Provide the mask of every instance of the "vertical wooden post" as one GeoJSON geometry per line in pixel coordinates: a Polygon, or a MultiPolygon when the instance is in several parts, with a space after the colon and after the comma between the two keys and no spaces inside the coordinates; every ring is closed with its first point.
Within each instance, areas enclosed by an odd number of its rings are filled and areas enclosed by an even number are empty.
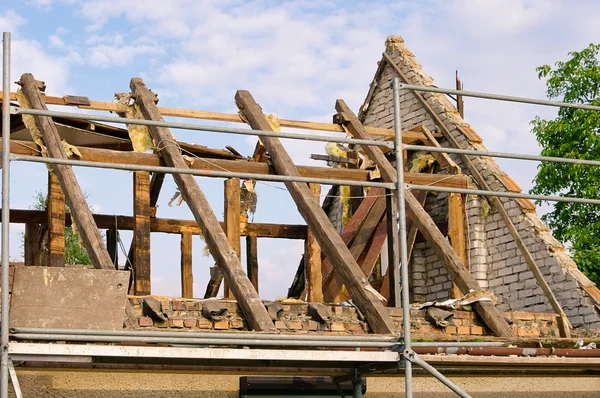
{"type": "Polygon", "coordinates": [[[395,191],[389,190],[386,189],[386,212],[387,232],[388,264],[389,291],[388,306],[393,307],[397,307],[401,305],[400,298],[400,264],[399,243],[397,217],[397,202],[395,194],[395,191]]]}
{"type": "MultiPolygon", "coordinates": [[[[305,275],[307,290],[308,302],[323,302],[322,270],[321,255],[321,249],[310,227],[307,231],[307,236],[305,246],[305,252],[304,256],[305,266],[305,275]]],[[[309,187],[316,199],[319,204],[320,202],[321,187],[320,184],[308,183],[309,187]]]]}
{"type": "Polygon", "coordinates": [[[247,235],[246,238],[246,245],[247,267],[247,275],[258,294],[259,291],[258,270],[257,240],[257,237],[254,235],[247,235]]]}
{"type": "Polygon", "coordinates": [[[118,269],[118,231],[115,227],[107,229],[106,234],[106,244],[107,250],[112,261],[116,269],[118,269]]]}
{"type": "Polygon", "coordinates": [[[39,254],[40,248],[40,233],[41,229],[39,224],[26,223],[25,227],[24,246],[24,264],[27,265],[40,266],[40,258],[39,254]]]}
{"type": "MultiPolygon", "coordinates": [[[[450,243],[465,266],[468,267],[467,258],[465,236],[465,206],[462,194],[456,193],[449,193],[448,198],[448,236],[450,243]]],[[[451,296],[453,298],[460,298],[464,293],[453,283],[452,287],[451,296]]]]}
{"type": "Polygon", "coordinates": [[[193,284],[192,261],[192,233],[181,233],[181,292],[183,298],[193,298],[193,284]]]}
{"type": "Polygon", "coordinates": [[[65,197],[60,186],[58,178],[54,172],[49,172],[48,177],[47,213],[48,219],[48,266],[53,267],[63,267],[65,263],[65,197]]]}
{"type": "Polygon", "coordinates": [[[134,242],[133,265],[135,277],[134,290],[135,295],[147,295],[151,294],[150,263],[150,203],[149,172],[134,172],[134,242]]]}
{"type": "MultiPolygon", "coordinates": [[[[231,246],[237,254],[239,260],[241,249],[241,237],[240,224],[241,220],[240,191],[240,178],[231,178],[224,181],[224,213],[225,233],[231,246]]],[[[233,297],[226,282],[224,284],[224,297],[227,298],[234,298],[233,297]]]]}

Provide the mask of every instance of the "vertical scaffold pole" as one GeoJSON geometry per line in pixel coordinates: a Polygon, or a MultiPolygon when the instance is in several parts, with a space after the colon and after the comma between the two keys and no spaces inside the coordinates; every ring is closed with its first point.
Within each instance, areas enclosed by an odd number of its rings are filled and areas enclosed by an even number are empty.
{"type": "MultiPolygon", "coordinates": [[[[404,345],[406,350],[411,350],[410,315],[408,273],[407,244],[404,178],[404,163],[402,145],[401,116],[399,86],[400,83],[399,78],[394,78],[392,82],[393,94],[394,115],[395,149],[396,163],[397,183],[396,187],[399,223],[400,264],[401,282],[402,287],[401,294],[401,298],[403,317],[403,323],[404,345]]],[[[410,361],[405,360],[405,398],[412,398],[412,365],[410,361]]]]}
{"type": "Polygon", "coordinates": [[[8,379],[9,373],[8,364],[9,358],[8,354],[9,334],[9,224],[10,205],[9,202],[10,135],[10,32],[3,32],[3,91],[2,114],[2,231],[1,254],[1,311],[0,334],[0,398],[8,398],[8,379]]]}

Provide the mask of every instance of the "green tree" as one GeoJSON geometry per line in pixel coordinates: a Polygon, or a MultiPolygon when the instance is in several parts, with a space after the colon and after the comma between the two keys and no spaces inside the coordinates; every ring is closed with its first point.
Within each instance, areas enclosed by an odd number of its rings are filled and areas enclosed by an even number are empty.
{"type": "MultiPolygon", "coordinates": [[[[78,237],[74,232],[72,226],[67,226],[65,229],[65,264],[90,264],[91,262],[86,250],[83,248],[79,242],[78,237]]],[[[47,208],[47,200],[46,195],[41,192],[37,191],[35,196],[33,205],[29,208],[36,210],[45,211],[47,208]]],[[[70,211],[67,205],[66,207],[66,213],[70,211]]]]}
{"type": "MultiPolygon", "coordinates": [[[[542,148],[542,155],[582,159],[600,160],[600,112],[561,107],[555,120],[545,120],[538,117],[532,121],[533,130],[542,148]]],[[[556,202],[552,210],[542,218],[550,226],[556,238],[571,245],[570,251],[579,268],[600,287],[600,206],[596,205],[556,202]]],[[[561,100],[570,103],[600,105],[600,64],[598,56],[600,49],[600,45],[592,44],[580,52],[571,52],[567,61],[556,62],[554,66],[544,65],[537,68],[539,78],[546,80],[548,98],[561,100]]],[[[534,182],[535,186],[532,193],[539,194],[581,197],[598,199],[600,187],[600,167],[546,162],[542,162],[534,182]]]]}

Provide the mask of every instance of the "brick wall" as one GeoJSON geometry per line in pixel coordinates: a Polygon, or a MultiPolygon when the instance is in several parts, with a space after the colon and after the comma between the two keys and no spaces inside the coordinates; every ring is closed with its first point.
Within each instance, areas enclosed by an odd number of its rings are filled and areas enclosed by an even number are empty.
{"type": "MultiPolygon", "coordinates": [[[[244,318],[236,302],[229,300],[205,300],[170,298],[161,297],[152,299],[159,303],[160,309],[165,319],[161,320],[154,317],[145,309],[143,303],[148,297],[129,296],[129,300],[133,307],[133,318],[125,328],[140,330],[197,331],[245,331],[249,330],[244,318]],[[202,308],[209,301],[217,303],[228,310],[223,314],[209,319],[202,316],[202,308]]],[[[303,333],[361,335],[369,333],[369,327],[354,307],[327,305],[330,319],[320,320],[310,315],[307,303],[295,302],[280,302],[281,309],[273,319],[276,327],[282,333],[303,333]]],[[[417,338],[451,338],[456,335],[493,336],[492,332],[487,329],[476,313],[466,309],[454,312],[452,324],[444,328],[438,327],[426,320],[426,310],[413,310],[411,312],[411,330],[417,338]]],[[[559,337],[555,313],[506,312],[505,316],[518,336],[537,337],[559,337]]],[[[402,330],[402,308],[389,308],[388,310],[398,330],[402,330]]]]}
{"type": "MultiPolygon", "coordinates": [[[[483,288],[488,288],[498,296],[500,308],[504,310],[523,310],[539,312],[551,310],[546,298],[521,255],[514,240],[501,217],[487,206],[485,199],[470,195],[467,199],[469,264],[470,272],[483,288]]],[[[556,241],[536,213],[533,204],[525,200],[501,199],[511,218],[574,327],[600,329],[600,318],[596,305],[600,305],[600,291],[579,271],[568,255],[563,245],[556,241]]],[[[449,280],[438,259],[426,242],[415,246],[411,262],[415,301],[421,301],[447,298],[449,294],[449,280]]],[[[361,116],[365,125],[388,128],[393,128],[393,107],[390,80],[398,75],[391,66],[386,64],[374,78],[375,89],[361,110],[361,116]]],[[[462,148],[485,150],[480,138],[460,116],[445,95],[425,92],[424,97],[462,148]]],[[[410,84],[430,85],[434,82],[423,70],[399,37],[386,43],[386,51],[407,77],[410,84]]],[[[435,123],[426,109],[411,92],[403,90],[400,97],[403,129],[409,129],[424,125],[431,130],[435,130],[435,123]]],[[[499,167],[491,158],[472,158],[473,162],[492,190],[501,191],[520,191],[519,187],[499,167]]],[[[447,219],[447,196],[441,195],[430,195],[425,207],[436,221],[447,219]]],[[[464,173],[469,174],[459,156],[450,155],[464,173]]],[[[451,145],[441,137],[439,142],[444,146],[451,145]]],[[[444,174],[446,169],[438,172],[444,174]]]]}

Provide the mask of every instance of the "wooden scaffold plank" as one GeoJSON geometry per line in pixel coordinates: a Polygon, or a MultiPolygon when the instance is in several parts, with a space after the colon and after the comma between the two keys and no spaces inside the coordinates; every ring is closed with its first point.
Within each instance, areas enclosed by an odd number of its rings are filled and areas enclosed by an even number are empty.
{"type": "MultiPolygon", "coordinates": [[[[395,331],[395,327],[387,311],[380,300],[377,293],[364,276],[356,261],[310,191],[306,183],[286,182],[285,184],[307,224],[314,234],[324,253],[329,259],[351,295],[355,304],[366,318],[372,330],[376,333],[391,333],[395,331]]],[[[253,129],[268,130],[273,131],[261,108],[254,100],[248,91],[239,90],[235,97],[238,107],[244,115],[253,129]]],[[[299,174],[290,157],[278,138],[270,137],[263,137],[262,141],[271,157],[277,172],[282,175],[295,177],[299,174]]]]}
{"type": "MultiPolygon", "coordinates": [[[[408,191],[405,197],[407,215],[411,218],[421,233],[432,245],[436,253],[444,265],[450,277],[461,290],[468,292],[482,290],[477,282],[473,279],[452,247],[437,227],[434,222],[415,197],[408,191]]],[[[513,337],[514,333],[500,311],[490,301],[481,301],[473,303],[474,308],[489,328],[499,337],[513,337]]],[[[336,108],[341,120],[345,121],[348,129],[354,137],[362,139],[369,139],[369,136],[356,116],[350,109],[343,100],[336,100],[336,108]]],[[[388,182],[396,183],[396,170],[378,147],[363,146],[363,150],[379,168],[383,179],[388,182]]]]}
{"type": "MultiPolygon", "coordinates": [[[[199,187],[193,176],[186,174],[173,174],[174,179],[184,199],[188,205],[204,234],[208,247],[244,314],[250,327],[255,330],[274,330],[274,325],[265,307],[242,267],[236,252],[231,246],[216,216],[210,206],[206,197],[199,187]]],[[[163,127],[151,126],[150,131],[160,150],[167,165],[178,168],[188,168],[187,164],[177,147],[168,144],[174,140],[169,129],[163,127]]],[[[132,78],[130,86],[137,103],[144,117],[149,120],[164,121],[155,103],[155,97],[146,86],[141,78],[132,78]]]]}
{"type": "MultiPolygon", "coordinates": [[[[65,165],[53,165],[53,169],[56,174],[79,233],[92,264],[96,268],[112,269],[113,265],[99,230],[97,228],[90,210],[80,187],[71,166],[65,165]]],[[[50,116],[34,116],[37,127],[41,133],[48,152],[51,157],[61,159],[67,159],[68,157],[63,147],[56,127],[50,116]]],[[[26,73],[21,76],[19,83],[30,108],[41,110],[47,110],[39,89],[38,83],[31,74],[26,73]]]]}

